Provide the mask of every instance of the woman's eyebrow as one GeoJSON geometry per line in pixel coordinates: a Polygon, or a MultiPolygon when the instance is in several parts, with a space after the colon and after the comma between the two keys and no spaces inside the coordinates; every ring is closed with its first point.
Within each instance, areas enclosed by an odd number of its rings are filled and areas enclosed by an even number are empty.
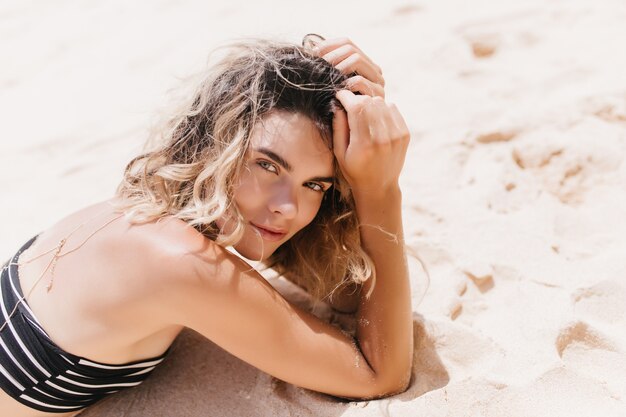
{"type": "Polygon", "coordinates": [[[334,184],[335,180],[335,178],[333,177],[313,177],[315,178],[311,178],[310,181],[319,182],[323,182],[331,184],[334,184]]]}
{"type": "MultiPolygon", "coordinates": [[[[280,165],[286,170],[291,173],[293,169],[291,165],[282,157],[271,150],[263,147],[258,148],[254,148],[254,151],[261,153],[265,155],[280,165]]],[[[334,184],[336,178],[332,177],[315,177],[310,179],[310,181],[323,182],[334,184]]]]}
{"type": "Polygon", "coordinates": [[[266,148],[260,147],[262,148],[255,148],[254,150],[256,151],[264,154],[274,161],[280,165],[286,170],[291,173],[293,169],[291,165],[283,158],[274,152],[266,148]]]}

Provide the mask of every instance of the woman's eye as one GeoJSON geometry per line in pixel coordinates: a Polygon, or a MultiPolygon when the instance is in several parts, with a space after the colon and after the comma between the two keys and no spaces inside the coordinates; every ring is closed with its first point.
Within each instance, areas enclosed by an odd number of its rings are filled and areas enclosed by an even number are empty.
{"type": "Polygon", "coordinates": [[[323,186],[321,184],[315,183],[307,183],[307,187],[308,187],[313,190],[318,192],[322,192],[323,193],[325,191],[323,186]]]}
{"type": "Polygon", "coordinates": [[[261,160],[257,162],[259,166],[267,171],[274,173],[276,173],[278,172],[275,166],[271,163],[267,161],[261,160]]]}

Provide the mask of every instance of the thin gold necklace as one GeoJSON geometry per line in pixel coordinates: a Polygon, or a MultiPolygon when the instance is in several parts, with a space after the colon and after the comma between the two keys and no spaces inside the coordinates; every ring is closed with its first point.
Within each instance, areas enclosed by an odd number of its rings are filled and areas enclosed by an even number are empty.
{"type": "Polygon", "coordinates": [[[43,256],[52,252],[55,252],[52,258],[48,263],[46,267],[26,295],[19,298],[4,324],[0,327],[0,331],[2,331],[17,309],[20,303],[25,301],[27,302],[30,295],[36,286],[43,277],[47,271],[51,268],[50,278],[46,288],[47,292],[51,291],[53,284],[55,267],[58,259],[75,251],[81,247],[96,233],[111,223],[124,215],[124,212],[110,220],[90,234],[85,240],[76,247],[69,250],[63,253],[61,251],[67,242],[67,239],[83,226],[106,212],[101,212],[78,226],[65,237],[60,240],[57,246],[34,257],[25,261],[11,262],[7,263],[4,268],[3,271],[11,266],[20,266],[31,262],[43,256]]]}

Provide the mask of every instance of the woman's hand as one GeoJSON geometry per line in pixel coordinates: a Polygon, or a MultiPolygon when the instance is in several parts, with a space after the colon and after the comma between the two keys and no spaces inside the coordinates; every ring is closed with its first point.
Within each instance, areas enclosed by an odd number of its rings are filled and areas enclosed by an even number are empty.
{"type": "Polygon", "coordinates": [[[355,74],[346,83],[347,90],[338,91],[337,96],[347,113],[339,109],[335,114],[333,124],[334,152],[343,173],[355,193],[365,190],[368,195],[383,195],[391,187],[397,187],[398,178],[403,165],[410,135],[405,122],[395,105],[386,103],[384,99],[384,81],[381,68],[377,65],[350,40],[346,38],[323,40],[315,46],[316,53],[345,74],[355,74]]]}
{"type": "Polygon", "coordinates": [[[367,195],[381,197],[393,188],[398,188],[398,180],[404,161],[410,137],[408,127],[395,105],[386,103],[380,96],[373,97],[366,95],[356,95],[347,90],[340,90],[336,95],[346,111],[336,110],[333,122],[333,141],[334,153],[341,169],[356,196],[362,192],[367,195]]]}
{"type": "Polygon", "coordinates": [[[325,40],[317,44],[314,50],[315,53],[333,65],[345,75],[356,74],[348,79],[347,84],[347,88],[352,91],[371,96],[385,97],[384,87],[386,82],[383,77],[381,68],[377,65],[365,54],[348,38],[338,38],[334,39],[325,40]]]}

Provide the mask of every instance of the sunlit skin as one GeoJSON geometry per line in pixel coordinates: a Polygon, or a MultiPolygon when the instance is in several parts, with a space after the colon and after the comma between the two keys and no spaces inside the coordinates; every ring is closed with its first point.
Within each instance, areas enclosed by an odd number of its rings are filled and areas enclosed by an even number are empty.
{"type": "MultiPolygon", "coordinates": [[[[265,260],[281,245],[313,220],[319,209],[324,195],[333,184],[333,153],[324,142],[318,130],[310,119],[302,114],[283,111],[274,111],[265,117],[256,127],[252,134],[245,162],[235,189],[233,200],[243,217],[245,229],[243,237],[234,247],[239,254],[251,260],[265,260]]],[[[222,217],[216,223],[224,233],[232,231],[234,221],[222,217]]]]}
{"type": "MultiPolygon", "coordinates": [[[[304,115],[281,112],[270,113],[255,130],[235,190],[234,201],[244,219],[245,233],[235,249],[248,259],[264,259],[314,219],[337,166],[350,188],[360,227],[361,244],[376,267],[376,285],[371,278],[364,283],[355,308],[355,337],[284,299],[257,271],[182,221],[158,221],[130,226],[126,221],[114,222],[100,230],[88,223],[96,215],[119,215],[105,201],[68,216],[38,237],[39,250],[53,247],[80,225],[82,236],[76,235],[75,244],[86,241],[85,247],[62,259],[57,268],[59,279],[51,293],[39,286],[27,303],[47,321],[43,324],[65,350],[97,361],[120,364],[155,356],[171,345],[183,327],[190,328],[249,364],[281,380],[308,389],[348,399],[374,399],[404,391],[409,385],[414,354],[411,291],[403,243],[401,192],[398,181],[410,139],[409,129],[396,106],[385,101],[384,80],[381,69],[347,37],[320,42],[314,52],[347,75],[356,73],[336,95],[343,108],[335,112],[332,125],[333,151],[327,148],[313,124],[304,115]],[[86,274],[84,265],[102,265],[86,274]]],[[[59,413],[36,412],[0,390],[0,414],[16,417],[74,417],[77,412],[59,413]]],[[[50,258],[42,257],[19,267],[22,288],[32,288],[50,258]]],[[[234,223],[222,217],[217,224],[227,233],[234,223]]]]}

